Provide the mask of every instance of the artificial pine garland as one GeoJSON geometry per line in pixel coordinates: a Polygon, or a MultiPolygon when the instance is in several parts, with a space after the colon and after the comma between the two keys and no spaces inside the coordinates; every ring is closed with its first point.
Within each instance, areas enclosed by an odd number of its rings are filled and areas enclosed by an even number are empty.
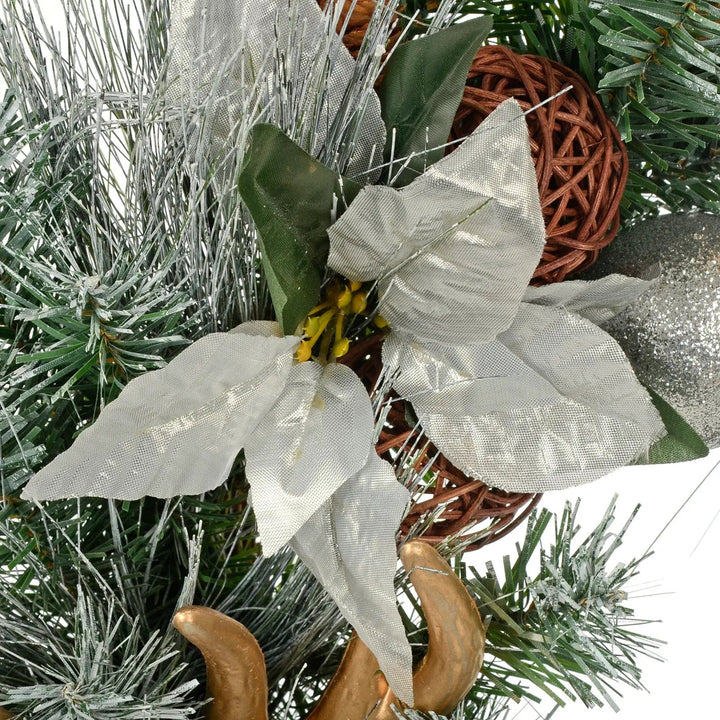
{"type": "MultiPolygon", "coordinates": [[[[153,0],[131,11],[106,1],[67,0],[68,33],[61,42],[45,28],[31,3],[4,1],[0,29],[0,65],[7,88],[1,115],[0,214],[2,285],[2,393],[0,410],[2,506],[0,510],[0,702],[19,718],[190,718],[204,708],[203,661],[171,628],[172,613],[187,603],[209,605],[244,622],[261,644],[268,669],[272,717],[305,718],[333,673],[350,629],[305,566],[286,550],[270,558],[259,557],[241,454],[225,484],[200,496],[120,502],[98,499],[58,500],[42,506],[19,499],[20,489],[36,470],[63,452],[132,379],[163,366],[189,344],[211,333],[271,315],[271,296],[255,225],[259,214],[242,201],[234,180],[243,149],[258,141],[258,121],[275,124],[296,142],[312,150],[312,134],[302,135],[288,106],[269,118],[260,88],[251,97],[242,122],[211,159],[198,150],[203,128],[167,115],[161,83],[168,44],[169,2],[153,0]]],[[[658,643],[629,629],[624,590],[640,561],[611,572],[607,564],[625,529],[606,547],[613,510],[575,551],[576,518],[570,509],[559,521],[537,578],[528,579],[527,566],[551,520],[545,512],[531,519],[523,547],[501,583],[493,570],[463,575],[486,624],[488,643],[483,672],[454,718],[502,718],[510,701],[544,692],[561,702],[578,698],[588,705],[614,702],[604,683],[639,684],[637,654],[652,654],[658,643]]],[[[370,23],[371,41],[360,49],[347,109],[371,92],[381,68],[377,49],[390,35],[394,7],[379,7],[370,23]]],[[[421,173],[436,157],[408,157],[400,135],[382,177],[400,182],[405,172],[421,173]]],[[[348,136],[337,135],[319,157],[336,175],[348,169],[348,136]]],[[[409,639],[421,649],[424,629],[419,614],[402,612],[409,639]]],[[[699,204],[691,189],[658,196],[685,209],[699,204]]],[[[432,21],[436,34],[454,20],[458,9],[445,2],[432,21]]],[[[692,162],[693,177],[712,178],[716,166],[692,162]]],[[[399,592],[414,602],[402,573],[395,579],[399,592]]],[[[449,556],[461,549],[450,540],[439,548],[449,556]]],[[[637,209],[647,202],[629,195],[637,209]]]]}

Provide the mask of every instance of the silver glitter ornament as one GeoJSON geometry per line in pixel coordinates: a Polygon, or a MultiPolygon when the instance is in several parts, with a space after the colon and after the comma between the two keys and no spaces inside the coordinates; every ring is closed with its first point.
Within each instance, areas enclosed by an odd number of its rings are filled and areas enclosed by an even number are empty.
{"type": "Polygon", "coordinates": [[[630,359],[640,380],[654,389],[680,412],[711,448],[720,446],[720,216],[703,214],[661,216],[647,221],[620,235],[584,277],[595,278],[615,273],[656,280],[651,289],[603,327],[620,343],[630,359]]]}

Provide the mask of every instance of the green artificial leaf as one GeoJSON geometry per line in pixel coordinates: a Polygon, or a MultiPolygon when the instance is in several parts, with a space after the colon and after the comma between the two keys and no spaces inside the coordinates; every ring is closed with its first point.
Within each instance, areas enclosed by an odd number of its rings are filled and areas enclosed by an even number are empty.
{"type": "Polygon", "coordinates": [[[284,334],[292,334],[305,316],[318,302],[329,248],[327,229],[332,221],[333,208],[347,206],[362,186],[341,176],[320,163],[303,150],[276,127],[259,123],[254,127],[239,179],[239,191],[258,229],[263,265],[277,319],[284,334]]]}
{"type": "MultiPolygon", "coordinates": [[[[447,142],[455,115],[461,100],[470,66],[479,46],[484,42],[492,27],[492,19],[488,16],[455,25],[431,35],[400,45],[394,52],[387,65],[383,82],[378,91],[382,106],[382,113],[388,132],[385,154],[385,160],[406,158],[414,153],[420,153],[410,161],[394,185],[405,185],[445,154],[442,148],[425,153],[428,148],[436,148],[447,142]]],[[[392,179],[393,172],[391,168],[389,174],[392,179]]]]}
{"type": "Polygon", "coordinates": [[[680,414],[651,388],[647,388],[653,402],[660,415],[668,434],[650,447],[648,459],[645,464],[658,464],[682,462],[704,457],[709,453],[708,448],[702,439],[680,414]]]}

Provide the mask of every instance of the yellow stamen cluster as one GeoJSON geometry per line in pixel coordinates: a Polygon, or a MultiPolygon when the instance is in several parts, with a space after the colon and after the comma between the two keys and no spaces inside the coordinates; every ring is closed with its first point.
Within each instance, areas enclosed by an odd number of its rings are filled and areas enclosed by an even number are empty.
{"type": "Polygon", "coordinates": [[[302,362],[311,359],[314,355],[322,362],[341,357],[349,351],[350,341],[344,334],[345,319],[349,315],[363,314],[367,306],[367,295],[362,289],[362,283],[357,281],[341,282],[336,280],[327,287],[324,300],[309,313],[303,326],[303,339],[296,353],[297,361],[302,362]]]}

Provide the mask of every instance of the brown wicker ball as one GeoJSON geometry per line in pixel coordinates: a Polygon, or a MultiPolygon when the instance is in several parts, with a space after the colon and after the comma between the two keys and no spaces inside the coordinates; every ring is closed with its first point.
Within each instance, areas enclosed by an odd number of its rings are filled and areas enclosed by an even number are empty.
{"type": "MultiPolygon", "coordinates": [[[[353,57],[357,58],[361,46],[377,3],[373,0],[357,0],[354,8],[347,23],[343,37],[343,42],[353,57]]],[[[343,6],[337,28],[338,33],[342,30],[353,0],[344,0],[343,6]]],[[[388,48],[392,48],[402,32],[402,27],[398,22],[389,37],[388,48]]],[[[319,7],[324,10],[328,4],[328,0],[318,0],[319,7]]]]}
{"type": "MultiPolygon", "coordinates": [[[[480,480],[469,478],[449,462],[429,441],[420,439],[418,432],[407,423],[405,403],[395,395],[376,447],[377,454],[392,463],[401,451],[415,446],[410,463],[417,474],[427,473],[425,486],[415,494],[413,506],[400,527],[405,537],[420,520],[426,519],[422,540],[435,544],[452,536],[469,549],[476,549],[497,540],[521,524],[540,500],[541,494],[512,493],[490,488],[480,480]]],[[[341,361],[355,370],[370,392],[376,382],[382,369],[381,352],[384,335],[378,334],[354,344],[350,351],[341,361]]]]}
{"type": "Polygon", "coordinates": [[[628,173],[628,155],[616,128],[606,115],[598,98],[578,74],[556,62],[534,55],[519,55],[502,46],[487,46],[479,50],[472,64],[463,98],[454,122],[451,139],[466,137],[506,98],[515,97],[525,111],[571,85],[572,89],[526,116],[528,123],[546,229],[546,242],[541,261],[533,275],[533,284],[557,282],[595,262],[600,250],[614,239],[619,226],[619,208],[628,173]]]}

